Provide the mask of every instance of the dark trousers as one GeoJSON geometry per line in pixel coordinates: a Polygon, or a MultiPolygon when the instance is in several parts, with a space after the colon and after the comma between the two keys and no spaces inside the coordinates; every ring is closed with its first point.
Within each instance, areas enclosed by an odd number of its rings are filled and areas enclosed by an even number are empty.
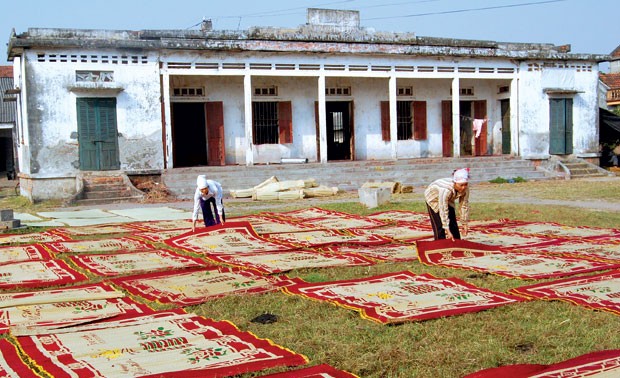
{"type": "MultiPolygon", "coordinates": [[[[439,213],[434,211],[427,203],[427,208],[429,215],[434,235],[434,240],[446,239],[446,233],[443,227],[440,215],[439,213]]],[[[457,221],[455,208],[451,206],[448,206],[449,223],[449,227],[450,231],[455,239],[461,239],[457,221]]]]}
{"type": "MultiPolygon", "coordinates": [[[[204,222],[206,227],[207,227],[222,223],[221,222],[217,209],[216,202],[214,197],[211,197],[206,200],[200,198],[200,204],[203,215],[204,222]]],[[[225,212],[222,208],[222,217],[225,222],[225,212]]]]}

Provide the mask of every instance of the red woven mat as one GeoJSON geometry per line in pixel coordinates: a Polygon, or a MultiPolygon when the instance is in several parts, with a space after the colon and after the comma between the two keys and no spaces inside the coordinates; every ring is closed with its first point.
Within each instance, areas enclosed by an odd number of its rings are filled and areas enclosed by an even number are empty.
{"type": "Polygon", "coordinates": [[[303,296],[312,299],[325,301],[360,312],[362,317],[382,323],[398,323],[431,319],[478,311],[525,300],[523,298],[479,288],[456,278],[442,279],[428,274],[416,275],[408,271],[403,271],[366,278],[319,283],[303,283],[283,288],[284,292],[303,296]]]}

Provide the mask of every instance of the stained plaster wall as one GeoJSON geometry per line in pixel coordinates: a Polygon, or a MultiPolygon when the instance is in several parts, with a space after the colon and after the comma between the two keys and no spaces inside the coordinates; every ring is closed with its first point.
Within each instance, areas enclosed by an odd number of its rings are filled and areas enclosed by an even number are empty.
{"type": "Polygon", "coordinates": [[[598,151],[598,116],[597,98],[598,68],[594,65],[591,72],[572,69],[561,69],[550,67],[542,67],[538,69],[528,71],[528,62],[521,63],[519,78],[519,135],[520,155],[527,159],[546,159],[550,158],[549,149],[550,138],[549,121],[549,98],[573,98],[573,154],[578,156],[589,157],[596,155],[598,151]],[[567,93],[552,93],[563,90],[567,93]]]}
{"type": "MultiPolygon", "coordinates": [[[[26,114],[28,125],[28,133],[24,143],[29,146],[30,159],[22,161],[21,171],[34,178],[55,177],[75,177],[79,170],[79,154],[76,103],[78,97],[117,97],[117,124],[119,136],[119,157],[122,169],[127,171],[163,168],[163,157],[161,145],[161,115],[159,99],[160,95],[158,68],[156,59],[149,59],[149,64],[135,65],[119,65],[67,62],[38,62],[36,53],[29,50],[26,54],[25,73],[28,88],[26,114]],[[76,85],[76,70],[93,71],[114,71],[114,82],[93,90],[76,85]],[[123,89],[120,92],[110,87],[123,89]]],[[[57,51],[58,54],[79,54],[79,51],[57,51]]],[[[114,54],[102,50],[103,54],[114,54]]]]}

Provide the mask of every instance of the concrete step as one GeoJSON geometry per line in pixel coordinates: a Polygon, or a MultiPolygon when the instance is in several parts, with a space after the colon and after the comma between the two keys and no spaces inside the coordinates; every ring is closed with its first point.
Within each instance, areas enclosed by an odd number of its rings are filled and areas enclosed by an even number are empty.
{"type": "Polygon", "coordinates": [[[100,199],[109,198],[117,198],[132,197],[132,191],[128,188],[124,187],[119,189],[101,190],[92,191],[86,190],[83,193],[83,199],[93,199],[102,198],[100,199]]]}

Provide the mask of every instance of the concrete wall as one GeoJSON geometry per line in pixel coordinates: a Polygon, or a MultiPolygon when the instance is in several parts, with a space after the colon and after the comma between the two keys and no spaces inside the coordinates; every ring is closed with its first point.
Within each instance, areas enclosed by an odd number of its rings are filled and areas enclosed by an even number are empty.
{"type": "MultiPolygon", "coordinates": [[[[519,134],[520,153],[524,158],[535,159],[545,159],[549,157],[549,145],[550,141],[549,128],[549,99],[553,97],[573,99],[573,154],[580,156],[594,156],[598,151],[598,108],[597,103],[598,68],[592,65],[591,70],[573,68],[565,68],[545,67],[539,62],[534,62],[538,65],[533,70],[529,65],[533,62],[525,62],[520,66],[519,85],[519,117],[520,121],[519,134]]],[[[584,63],[574,63],[580,66],[584,63]]]]}
{"type": "MultiPolygon", "coordinates": [[[[161,139],[161,123],[160,90],[157,59],[151,56],[146,64],[121,64],[39,61],[35,52],[28,51],[26,55],[25,78],[27,89],[24,116],[27,120],[28,130],[24,141],[30,153],[29,159],[22,159],[21,172],[39,177],[75,176],[79,170],[78,136],[76,102],[78,97],[117,97],[117,124],[119,136],[119,156],[122,169],[128,171],[163,168],[163,155],[161,139]],[[81,86],[75,82],[77,70],[88,71],[114,71],[114,82],[81,86]]],[[[76,51],[56,51],[57,55],[81,54],[76,51]]],[[[114,52],[98,52],[98,55],[112,55],[114,52]]]]}

